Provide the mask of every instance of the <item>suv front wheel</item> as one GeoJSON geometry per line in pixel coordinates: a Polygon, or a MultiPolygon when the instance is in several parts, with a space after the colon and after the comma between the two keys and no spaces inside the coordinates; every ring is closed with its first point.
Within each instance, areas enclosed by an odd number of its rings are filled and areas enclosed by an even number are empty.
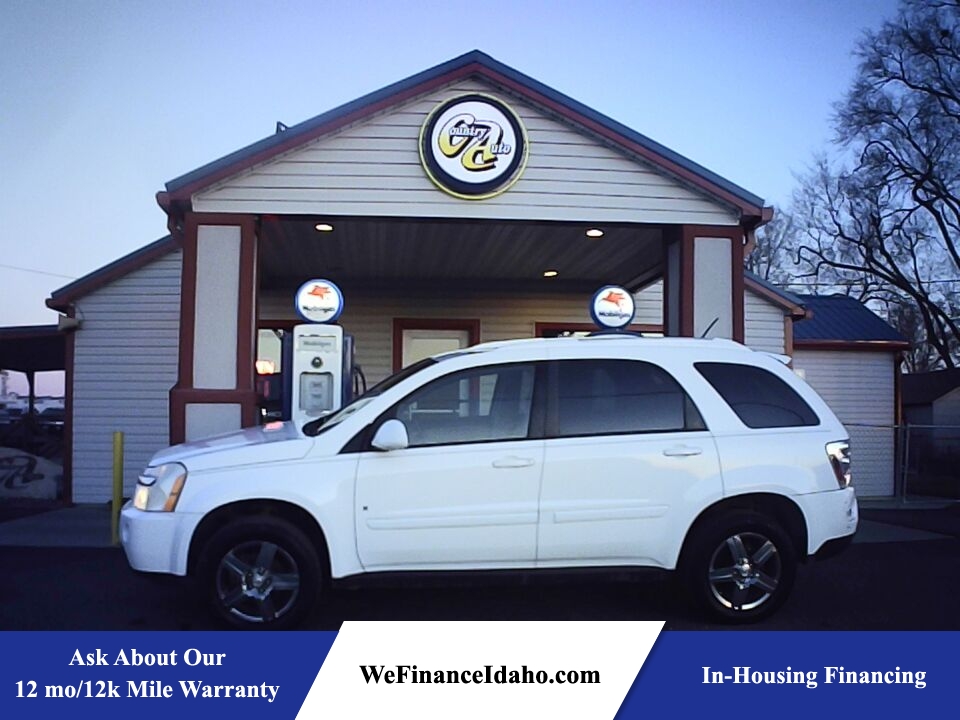
{"type": "Polygon", "coordinates": [[[198,576],[218,617],[235,627],[273,629],[289,628],[299,623],[315,605],[321,584],[322,570],[316,551],[304,533],[287,521],[272,516],[257,516],[237,519],[216,532],[203,549],[198,566],[198,576]]]}
{"type": "Polygon", "coordinates": [[[793,584],[797,565],[796,552],[790,538],[776,523],[766,516],[755,512],[739,511],[719,516],[694,530],[681,569],[685,583],[695,602],[714,619],[730,623],[745,623],[758,621],[770,615],[785,601],[793,584]]]}

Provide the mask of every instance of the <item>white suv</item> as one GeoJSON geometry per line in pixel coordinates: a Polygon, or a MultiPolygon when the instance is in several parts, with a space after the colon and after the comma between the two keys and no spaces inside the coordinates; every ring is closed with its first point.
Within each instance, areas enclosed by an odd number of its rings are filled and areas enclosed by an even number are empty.
{"type": "Polygon", "coordinates": [[[490,343],[430,358],[404,369],[335,414],[300,428],[284,422],[172,447],[154,455],[121,519],[122,540],[130,565],[141,571],[198,576],[219,615],[236,626],[284,627],[296,624],[314,607],[328,580],[391,571],[533,570],[541,568],[652,567],[678,571],[694,600],[715,619],[750,622],[772,613],[789,594],[798,561],[835,551],[850,541],[858,522],[857,502],[850,484],[848,434],[824,402],[779,359],[726,340],[655,339],[603,334],[596,337],[490,343]]]}

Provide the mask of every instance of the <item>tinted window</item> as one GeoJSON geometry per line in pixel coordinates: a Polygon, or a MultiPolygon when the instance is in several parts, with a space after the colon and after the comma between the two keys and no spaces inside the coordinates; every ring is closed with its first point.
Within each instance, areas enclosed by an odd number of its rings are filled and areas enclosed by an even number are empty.
{"type": "Polygon", "coordinates": [[[558,363],[557,385],[558,395],[557,418],[557,436],[660,432],[701,429],[705,427],[699,414],[679,384],[661,368],[644,362],[620,360],[590,360],[586,361],[565,361],[558,363]]]}
{"type": "Polygon", "coordinates": [[[452,374],[434,381],[414,392],[387,413],[387,417],[393,417],[402,421],[406,426],[411,447],[500,440],[521,439],[527,437],[530,419],[534,382],[534,365],[516,364],[473,369],[452,374]]]}
{"type": "Polygon", "coordinates": [[[695,367],[723,398],[744,424],[752,428],[763,428],[819,425],[819,419],[806,402],[785,382],[769,371],[754,366],[725,363],[696,363],[695,367]]]}

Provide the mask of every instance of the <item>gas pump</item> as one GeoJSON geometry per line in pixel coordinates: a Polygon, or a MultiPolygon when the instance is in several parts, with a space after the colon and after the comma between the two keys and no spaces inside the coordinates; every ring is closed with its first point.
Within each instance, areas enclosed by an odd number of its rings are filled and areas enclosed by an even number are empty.
{"type": "Polygon", "coordinates": [[[297,312],[311,324],[298,324],[285,338],[283,355],[285,384],[283,419],[291,419],[299,427],[308,422],[333,412],[352,400],[356,392],[360,392],[359,379],[364,377],[354,362],[354,339],[338,325],[331,324],[339,318],[343,305],[342,294],[335,284],[327,280],[312,280],[302,285],[296,296],[297,312]]]}

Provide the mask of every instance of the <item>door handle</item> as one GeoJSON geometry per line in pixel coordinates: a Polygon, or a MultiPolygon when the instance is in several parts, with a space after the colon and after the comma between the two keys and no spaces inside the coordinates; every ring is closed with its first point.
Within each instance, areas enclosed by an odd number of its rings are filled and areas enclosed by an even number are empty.
{"type": "Polygon", "coordinates": [[[526,458],[514,456],[510,456],[497,459],[492,462],[492,466],[495,468],[520,468],[532,466],[535,462],[535,460],[531,458],[526,458]]]}
{"type": "Polygon", "coordinates": [[[682,457],[693,456],[702,454],[702,448],[690,446],[682,445],[668,448],[663,450],[662,455],[670,457],[682,457]]]}

